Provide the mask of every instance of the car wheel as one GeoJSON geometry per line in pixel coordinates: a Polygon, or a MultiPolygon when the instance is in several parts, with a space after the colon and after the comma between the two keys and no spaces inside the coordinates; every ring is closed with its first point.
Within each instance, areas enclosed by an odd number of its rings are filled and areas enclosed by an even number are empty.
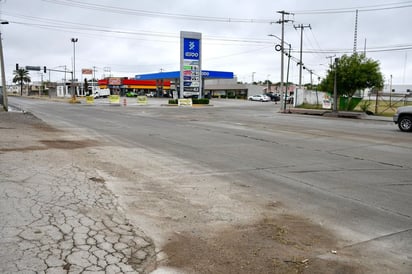
{"type": "Polygon", "coordinates": [[[398,126],[401,131],[408,132],[412,131],[412,116],[404,116],[399,119],[398,126]]]}

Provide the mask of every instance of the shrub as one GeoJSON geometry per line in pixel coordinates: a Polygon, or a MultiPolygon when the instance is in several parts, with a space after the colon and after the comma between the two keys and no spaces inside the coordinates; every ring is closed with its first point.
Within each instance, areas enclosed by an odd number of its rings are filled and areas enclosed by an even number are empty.
{"type": "Polygon", "coordinates": [[[209,104],[209,99],[207,98],[202,98],[196,99],[198,98],[193,98],[192,101],[193,104],[209,104]]]}

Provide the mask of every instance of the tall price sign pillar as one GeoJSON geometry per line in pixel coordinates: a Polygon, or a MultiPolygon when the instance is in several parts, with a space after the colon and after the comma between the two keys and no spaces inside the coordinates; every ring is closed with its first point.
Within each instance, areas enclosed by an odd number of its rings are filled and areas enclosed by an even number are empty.
{"type": "Polygon", "coordinates": [[[181,41],[180,45],[181,49],[180,54],[180,98],[186,98],[190,97],[201,98],[203,97],[202,86],[201,54],[201,33],[193,32],[189,32],[181,31],[180,35],[181,41]]]}

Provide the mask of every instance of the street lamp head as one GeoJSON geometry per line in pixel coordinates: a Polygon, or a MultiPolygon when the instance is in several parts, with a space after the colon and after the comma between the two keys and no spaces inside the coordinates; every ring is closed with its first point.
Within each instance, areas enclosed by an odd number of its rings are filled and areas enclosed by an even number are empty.
{"type": "Polygon", "coordinates": [[[268,34],[268,36],[277,38],[277,39],[281,40],[281,38],[273,34],[268,34]]]}
{"type": "Polygon", "coordinates": [[[71,38],[71,42],[75,43],[76,42],[78,41],[78,38],[71,38]]]}

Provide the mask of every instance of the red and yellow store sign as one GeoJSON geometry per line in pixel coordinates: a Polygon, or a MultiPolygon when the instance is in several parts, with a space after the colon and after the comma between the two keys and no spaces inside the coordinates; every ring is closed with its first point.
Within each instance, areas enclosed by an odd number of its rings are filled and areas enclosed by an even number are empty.
{"type": "Polygon", "coordinates": [[[156,90],[157,87],[163,87],[164,90],[169,90],[172,83],[168,80],[159,81],[153,80],[143,80],[127,79],[115,77],[109,77],[111,78],[101,79],[103,80],[98,80],[98,84],[100,88],[106,88],[109,86],[122,86],[126,88],[135,89],[151,89],[156,90]]]}

